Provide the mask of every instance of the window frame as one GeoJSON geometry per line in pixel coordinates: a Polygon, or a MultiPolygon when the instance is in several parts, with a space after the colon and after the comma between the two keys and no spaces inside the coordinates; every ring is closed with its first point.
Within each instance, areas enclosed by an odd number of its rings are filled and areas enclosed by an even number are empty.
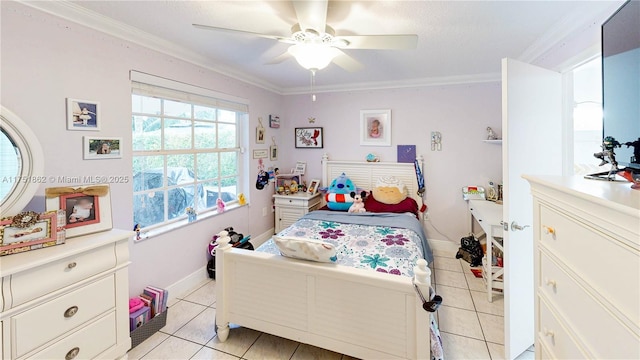
{"type": "MultiPolygon", "coordinates": [[[[147,82],[140,82],[140,73],[132,72],[132,108],[132,149],[137,135],[135,125],[136,117],[157,118],[160,122],[160,149],[132,150],[132,167],[137,160],[147,156],[162,156],[162,184],[158,187],[133,192],[134,214],[136,207],[136,199],[141,195],[161,192],[163,197],[163,221],[148,225],[141,229],[142,232],[169,230],[189,223],[187,212],[172,214],[169,207],[170,190],[193,187],[193,193],[204,193],[194,198],[204,199],[193,202],[198,216],[205,217],[217,214],[216,206],[207,207],[207,184],[215,184],[217,193],[221,194],[224,188],[223,184],[225,179],[235,179],[235,195],[246,192],[248,184],[245,165],[248,159],[243,147],[247,140],[248,102],[238,102],[238,98],[229,97],[225,99],[212,96],[221,94],[201,88],[142,73],[142,77],[147,82]],[[190,121],[190,149],[167,149],[165,141],[166,120],[190,121]],[[167,180],[170,174],[169,158],[176,155],[192,155],[193,175],[188,168],[191,181],[169,185],[167,180]],[[196,143],[197,126],[204,123],[215,124],[215,142],[214,147],[197,148],[196,143]],[[217,167],[214,177],[198,178],[198,157],[204,154],[217,154],[217,167]],[[133,102],[136,96],[155,98],[160,100],[160,114],[156,114],[133,111],[133,102]],[[235,125],[235,147],[219,147],[220,125],[235,125]],[[165,101],[179,102],[190,106],[190,117],[183,117],[166,114],[165,101]],[[235,154],[235,174],[223,174],[222,154],[235,154]],[[201,119],[195,112],[197,106],[207,107],[214,110],[214,119],[201,119]],[[226,119],[220,115],[224,112],[234,112],[234,120],[226,119]],[[168,88],[167,82],[174,87],[168,88]]],[[[237,199],[227,202],[231,207],[239,206],[237,199]]]]}

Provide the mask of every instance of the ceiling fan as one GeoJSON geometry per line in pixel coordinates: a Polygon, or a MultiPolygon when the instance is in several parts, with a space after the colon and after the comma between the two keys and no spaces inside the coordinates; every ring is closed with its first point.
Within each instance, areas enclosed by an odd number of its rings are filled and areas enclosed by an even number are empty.
{"type": "Polygon", "coordinates": [[[193,24],[194,27],[207,30],[222,31],[271,39],[290,44],[288,51],[268,62],[268,64],[278,64],[293,56],[301,66],[315,74],[316,71],[324,68],[332,62],[348,71],[355,71],[361,69],[362,64],[341,50],[362,49],[393,50],[398,49],[416,49],[418,36],[414,34],[382,35],[358,35],[342,36],[336,35],[334,29],[326,24],[328,0],[309,0],[307,1],[292,1],[298,22],[291,27],[292,35],[288,37],[284,36],[264,34],[235,29],[223,28],[199,24],[193,24]]]}

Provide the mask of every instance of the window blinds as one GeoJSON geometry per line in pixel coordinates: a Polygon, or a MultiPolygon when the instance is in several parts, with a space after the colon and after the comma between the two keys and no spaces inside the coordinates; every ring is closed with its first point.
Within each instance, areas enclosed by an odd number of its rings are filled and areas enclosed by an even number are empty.
{"type": "Polygon", "coordinates": [[[248,100],[196,86],[136,71],[130,71],[130,77],[132,84],[132,94],[157,97],[195,104],[204,105],[226,110],[244,113],[248,113],[249,109],[249,104],[248,100]]]}

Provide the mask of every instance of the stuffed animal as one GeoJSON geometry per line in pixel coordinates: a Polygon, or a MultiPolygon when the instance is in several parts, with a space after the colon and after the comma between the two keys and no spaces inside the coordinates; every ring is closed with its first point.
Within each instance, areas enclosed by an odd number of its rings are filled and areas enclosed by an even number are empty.
{"type": "Polygon", "coordinates": [[[367,192],[363,191],[359,194],[355,193],[357,192],[351,191],[350,195],[353,199],[353,203],[350,207],[348,211],[350,213],[361,213],[366,212],[365,206],[364,203],[364,198],[366,197],[366,193],[367,192]]]}
{"type": "Polygon", "coordinates": [[[355,184],[343,173],[332,181],[325,195],[325,200],[327,203],[327,207],[332,210],[344,211],[348,211],[354,199],[349,196],[351,192],[357,190],[355,184]]]}
{"type": "Polygon", "coordinates": [[[223,213],[225,209],[225,205],[224,201],[220,198],[218,198],[216,202],[217,206],[217,212],[219,213],[223,213]]]}
{"type": "Polygon", "coordinates": [[[241,206],[246,204],[246,199],[244,194],[243,193],[239,193],[238,196],[238,204],[241,206]]]}
{"type": "Polygon", "coordinates": [[[381,203],[393,205],[394,204],[398,204],[404,200],[407,196],[407,190],[405,184],[401,181],[392,176],[386,177],[381,177],[377,182],[375,187],[372,192],[374,199],[381,203]]]}

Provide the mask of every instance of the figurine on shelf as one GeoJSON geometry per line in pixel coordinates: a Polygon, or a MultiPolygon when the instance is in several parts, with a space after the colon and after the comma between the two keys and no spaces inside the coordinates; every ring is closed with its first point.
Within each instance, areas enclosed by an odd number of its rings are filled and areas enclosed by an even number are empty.
{"type": "Polygon", "coordinates": [[[218,198],[216,202],[217,208],[217,212],[219,213],[223,213],[225,209],[225,205],[224,201],[220,198],[218,198]]]}
{"type": "Polygon", "coordinates": [[[289,188],[290,192],[293,194],[297,193],[299,188],[298,183],[297,184],[296,180],[292,180],[290,185],[289,188]]]}
{"type": "Polygon", "coordinates": [[[193,222],[197,220],[197,215],[194,208],[192,207],[187,207],[185,210],[186,213],[188,217],[188,222],[193,222]]]}
{"type": "Polygon", "coordinates": [[[607,178],[612,179],[618,171],[618,163],[615,158],[615,148],[623,146],[614,137],[608,136],[603,139],[603,141],[601,146],[602,152],[594,153],[593,156],[601,160],[600,166],[610,163],[611,165],[611,169],[608,173],[607,178]]]}
{"type": "Polygon", "coordinates": [[[487,140],[496,140],[498,139],[495,133],[491,127],[487,127],[486,129],[487,133],[487,140]]]}

